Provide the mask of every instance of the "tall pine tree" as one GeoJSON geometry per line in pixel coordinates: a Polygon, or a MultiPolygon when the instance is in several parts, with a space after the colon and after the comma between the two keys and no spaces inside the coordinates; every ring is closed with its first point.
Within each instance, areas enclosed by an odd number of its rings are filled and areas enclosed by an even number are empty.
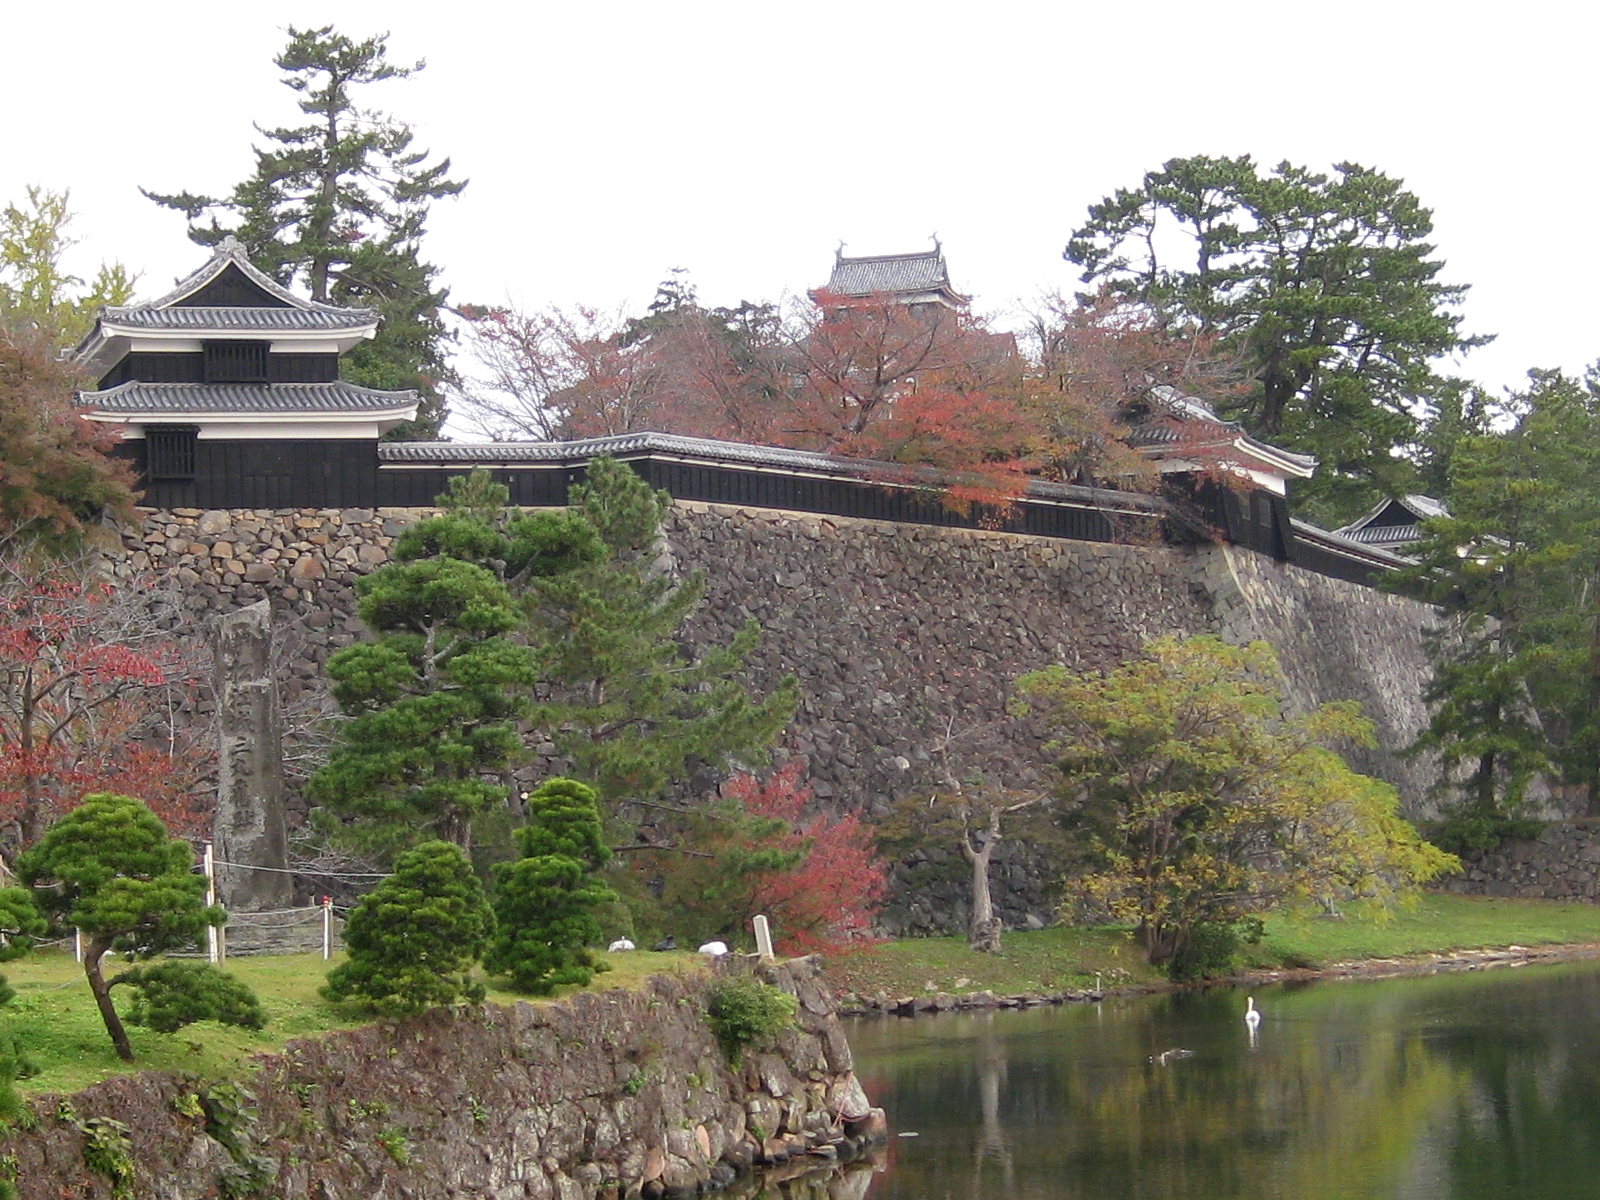
{"type": "Polygon", "coordinates": [[[501,575],[512,542],[482,516],[486,507],[505,498],[484,475],[452,481],[452,490],[439,498],[445,512],[404,532],[391,548],[395,560],[357,582],[358,611],[374,638],[339,651],[327,664],[335,698],[350,718],[328,763],[312,780],[312,794],[340,816],[358,818],[357,837],[377,843],[402,844],[422,834],[470,848],[474,820],[507,799],[504,777],[521,754],[517,724],[538,675],[536,655],[513,638],[522,616],[501,575]]]}
{"type": "Polygon", "coordinates": [[[1317,477],[1297,489],[1296,504],[1315,519],[1334,522],[1356,516],[1380,497],[1410,490],[1411,452],[1434,411],[1448,403],[1461,385],[1439,371],[1444,359],[1488,340],[1464,335],[1459,307],[1467,288],[1438,279],[1444,265],[1430,242],[1432,215],[1399,180],[1354,163],[1339,163],[1327,174],[1284,162],[1264,173],[1251,158],[1176,158],[1089,208],[1088,219],[1073,235],[1063,257],[1083,268],[1082,280],[1151,306],[1175,329],[1206,331],[1239,356],[1254,385],[1237,401],[1221,406],[1260,438],[1319,457],[1317,477]]]}
{"type": "Polygon", "coordinates": [[[1435,635],[1434,672],[1425,694],[1434,708],[1417,748],[1438,753],[1446,770],[1445,786],[1458,792],[1444,836],[1455,848],[1480,850],[1508,833],[1523,832],[1519,818],[1529,785],[1541,773],[1586,787],[1593,808],[1600,785],[1600,493],[1600,389],[1553,371],[1535,371],[1525,392],[1510,397],[1493,429],[1456,438],[1448,457],[1450,517],[1430,521],[1417,566],[1397,579],[1397,585],[1441,605],[1447,617],[1435,635]]]}
{"type": "Polygon", "coordinates": [[[412,75],[426,65],[398,66],[387,60],[386,34],[356,42],[326,26],[309,30],[289,29],[290,43],[275,60],[309,121],[306,125],[263,130],[270,145],[256,148],[256,170],[226,197],[144,192],[151,200],[186,214],[191,239],[209,247],[231,233],[245,246],[254,262],[281,282],[306,287],[314,300],[376,309],[382,318],[377,337],[343,356],[341,371],[352,382],[384,389],[418,388],[422,401],[416,421],[390,432],[390,439],[435,437],[445,414],[442,388],[452,377],[444,348],[450,336],[439,315],[448,293],[437,281],[438,269],[421,258],[421,245],[431,201],[460,194],[466,182],[449,179],[450,159],[429,162],[429,152],[415,148],[412,129],[388,115],[357,106],[359,88],[412,75]]]}
{"type": "Polygon", "coordinates": [[[573,765],[572,774],[592,784],[606,801],[651,797],[673,782],[685,782],[699,766],[721,773],[740,761],[760,760],[794,712],[799,692],[794,677],[784,678],[766,697],[754,700],[737,677],[761,637],[754,618],[725,646],[709,646],[692,658],[677,641],[682,625],[703,597],[703,580],[697,575],[680,581],[655,566],[659,531],[671,497],[650,487],[629,468],[606,457],[589,463],[586,483],[573,488],[571,512],[596,530],[607,549],[602,561],[528,580],[529,639],[541,648],[545,693],[534,705],[531,720],[573,765]]]}

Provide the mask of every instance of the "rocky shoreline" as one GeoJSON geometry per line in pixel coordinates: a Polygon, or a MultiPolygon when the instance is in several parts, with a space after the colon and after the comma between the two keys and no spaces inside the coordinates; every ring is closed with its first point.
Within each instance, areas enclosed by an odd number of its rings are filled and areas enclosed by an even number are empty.
{"type": "Polygon", "coordinates": [[[863,1156],[887,1136],[884,1114],[867,1101],[832,1000],[809,958],[761,965],[729,958],[709,972],[654,977],[636,991],[584,992],[555,1003],[461,1006],[289,1043],[282,1053],[254,1057],[236,1081],[220,1082],[155,1071],[116,1077],[74,1094],[29,1096],[26,1113],[0,1139],[0,1179],[14,1180],[20,1200],[191,1199],[202,1196],[267,1194],[299,1200],[683,1200],[748,1179],[752,1168],[782,1167],[781,1175],[833,1168],[863,1156]],[[730,1064],[705,1018],[707,1000],[718,977],[749,970],[796,999],[795,1024],[730,1064]]]}
{"type": "Polygon", "coordinates": [[[914,996],[893,996],[880,992],[869,997],[847,992],[837,996],[837,1013],[842,1017],[923,1016],[947,1012],[1030,1008],[1099,1001],[1111,997],[1145,995],[1209,987],[1326,980],[1391,978],[1600,959],[1600,943],[1582,943],[1536,947],[1509,946],[1406,957],[1376,958],[1341,962],[1318,968],[1256,969],[1225,977],[1184,983],[1157,982],[1092,989],[1070,989],[1000,995],[990,990],[961,993],[938,992],[914,996]]]}

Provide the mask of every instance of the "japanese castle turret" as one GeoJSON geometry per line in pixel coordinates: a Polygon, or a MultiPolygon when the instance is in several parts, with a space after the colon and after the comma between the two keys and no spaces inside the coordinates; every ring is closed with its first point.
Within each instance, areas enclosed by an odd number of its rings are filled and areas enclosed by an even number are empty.
{"type": "Polygon", "coordinates": [[[104,309],[75,356],[99,383],[79,396],[89,419],[123,426],[123,451],[141,475],[147,504],[159,507],[274,508],[350,504],[352,492],[373,492],[378,440],[385,431],[414,417],[418,401],[415,392],[375,390],[340,380],[339,357],[377,333],[378,317],[372,310],[339,307],[298,296],[256,268],[234,238],[226,237],[204,265],[154,302],[104,309]]]}
{"type": "Polygon", "coordinates": [[[847,257],[837,250],[832,274],[827,285],[807,293],[814,301],[830,308],[846,308],[883,299],[906,306],[914,312],[931,312],[939,309],[964,310],[970,302],[970,296],[957,292],[951,283],[948,267],[940,245],[936,240],[934,248],[928,251],[864,257],[847,257]]]}

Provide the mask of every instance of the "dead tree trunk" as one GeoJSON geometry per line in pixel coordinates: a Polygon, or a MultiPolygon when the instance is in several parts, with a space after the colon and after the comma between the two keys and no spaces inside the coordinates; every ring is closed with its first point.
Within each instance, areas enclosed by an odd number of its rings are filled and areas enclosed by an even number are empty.
{"type": "Polygon", "coordinates": [[[1001,839],[1000,808],[991,808],[987,828],[977,833],[978,846],[974,847],[972,833],[964,833],[961,839],[961,849],[972,869],[972,902],[969,926],[969,944],[973,950],[985,953],[1000,953],[1002,924],[994,913],[989,878],[989,870],[993,854],[1001,839]]]}

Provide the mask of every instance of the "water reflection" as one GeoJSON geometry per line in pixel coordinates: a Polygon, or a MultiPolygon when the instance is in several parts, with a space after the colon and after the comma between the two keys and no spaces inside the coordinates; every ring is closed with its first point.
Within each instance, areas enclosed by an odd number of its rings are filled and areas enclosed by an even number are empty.
{"type": "Polygon", "coordinates": [[[860,1022],[851,1030],[861,1076],[898,1131],[916,1131],[916,1139],[892,1139],[889,1168],[873,1185],[869,1200],[1022,1200],[1075,1197],[1181,1200],[1338,1200],[1513,1197],[1531,1200],[1600,1196],[1600,967],[1590,963],[1433,978],[1256,989],[1264,1017],[1253,1049],[1242,993],[1226,990],[1053,1009],[860,1022]]]}

